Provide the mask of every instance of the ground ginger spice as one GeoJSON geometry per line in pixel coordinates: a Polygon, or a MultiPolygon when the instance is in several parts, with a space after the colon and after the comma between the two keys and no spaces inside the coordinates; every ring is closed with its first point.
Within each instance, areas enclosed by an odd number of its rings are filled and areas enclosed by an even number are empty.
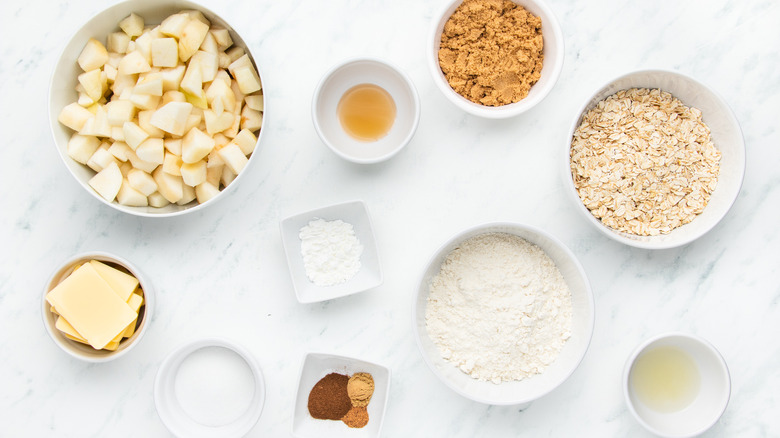
{"type": "Polygon", "coordinates": [[[450,85],[455,91],[471,101],[486,106],[500,106],[517,102],[526,97],[530,89],[540,78],[543,62],[543,43],[541,19],[509,0],[465,0],[455,11],[444,26],[438,57],[440,67],[450,85]]]}

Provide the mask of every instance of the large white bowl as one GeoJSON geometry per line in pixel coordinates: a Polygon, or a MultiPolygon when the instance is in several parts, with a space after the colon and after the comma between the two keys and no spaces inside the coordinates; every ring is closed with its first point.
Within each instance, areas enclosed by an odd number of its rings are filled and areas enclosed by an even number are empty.
{"type": "Polygon", "coordinates": [[[735,116],[724,100],[712,90],[696,80],[677,72],[661,70],[647,70],[634,72],[613,79],[597,90],[582,106],[572,122],[561,159],[562,172],[567,195],[586,220],[607,236],[617,241],[631,246],[648,249],[665,249],[684,245],[693,241],[711,230],[727,213],[735,201],[742,184],[745,168],[745,147],[741,129],[735,116]],[[720,171],[717,185],[704,211],[691,222],[672,230],[669,234],[654,236],[641,236],[614,230],[606,226],[587,209],[577,194],[571,174],[570,165],[571,141],[585,114],[599,102],[618,91],[632,88],[643,88],[660,89],[669,93],[681,100],[684,105],[701,109],[703,121],[710,127],[713,144],[721,152],[720,171]]]}
{"type": "MultiPolygon", "coordinates": [[[[67,153],[67,145],[73,131],[58,122],[58,117],[62,108],[78,99],[78,94],[75,90],[78,75],[82,72],[77,63],[77,59],[89,38],[96,38],[104,43],[108,34],[119,30],[118,23],[132,12],[143,17],[146,24],[158,24],[166,17],[185,9],[200,10],[211,23],[228,29],[235,45],[243,48],[250,58],[254,61],[251,49],[234,29],[221,17],[199,4],[184,0],[129,0],[110,7],[99,13],[78,29],[63,50],[53,72],[50,84],[48,108],[51,129],[57,150],[65,165],[73,176],[86,191],[103,203],[120,211],[140,216],[155,217],[173,216],[195,211],[226,197],[227,193],[232,191],[249,169],[260,149],[255,149],[245,169],[226,187],[216,196],[205,203],[199,204],[195,201],[183,206],[171,204],[161,208],[149,207],[130,207],[121,205],[116,202],[109,203],[88,185],[89,179],[96,173],[92,170],[69,157],[67,153]]],[[[258,146],[267,122],[264,118],[263,126],[258,134],[258,146]]],[[[267,110],[268,104],[267,99],[264,104],[267,110]]]]}
{"type": "Polygon", "coordinates": [[[465,230],[449,240],[436,251],[422,274],[413,302],[413,327],[419,348],[426,363],[438,378],[457,393],[478,402],[495,405],[516,405],[528,403],[552,391],[566,380],[576,369],[587,351],[594,329],[594,303],[592,291],[582,267],[571,251],[554,237],[539,229],[530,226],[513,223],[488,223],[465,230]],[[426,326],[425,315],[431,279],[438,274],[442,263],[449,253],[464,241],[475,236],[491,232],[501,232],[516,235],[540,247],[556,265],[570,289],[572,300],[572,323],[571,336],[562,349],[558,358],[542,373],[520,381],[495,383],[476,380],[463,372],[453,364],[443,359],[437,347],[429,336],[426,326]]]}
{"type": "Polygon", "coordinates": [[[527,97],[515,103],[496,107],[492,107],[478,104],[467,99],[452,89],[442,71],[439,65],[438,54],[441,43],[441,34],[447,21],[463,0],[454,0],[447,4],[439,14],[435,16],[429,36],[427,52],[429,69],[433,77],[434,82],[448,100],[467,113],[485,118],[498,119],[516,116],[529,110],[543,100],[550,92],[559,78],[563,65],[565,48],[563,35],[559,23],[551,9],[544,0],[512,0],[542,20],[542,34],[544,43],[543,54],[544,58],[541,76],[538,82],[532,86],[527,97]]]}
{"type": "Polygon", "coordinates": [[[88,362],[96,363],[112,361],[126,354],[139,343],[146,332],[150,324],[155,307],[155,294],[150,281],[136,266],[121,257],[105,252],[87,252],[75,256],[62,263],[49,279],[43,291],[41,312],[45,328],[56,345],[72,357],[88,362]],[[57,316],[51,312],[51,306],[46,299],[46,295],[73,272],[75,266],[82,264],[91,260],[95,260],[122,268],[137,279],[144,296],[144,302],[139,312],[137,325],[134,334],[128,338],[121,341],[118,348],[114,351],[104,350],[97,350],[88,345],[69,339],[55,327],[57,316]]]}

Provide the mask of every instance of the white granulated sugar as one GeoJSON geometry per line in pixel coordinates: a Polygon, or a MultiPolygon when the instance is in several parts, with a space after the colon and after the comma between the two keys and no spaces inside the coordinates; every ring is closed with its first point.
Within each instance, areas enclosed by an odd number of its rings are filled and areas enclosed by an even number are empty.
{"type": "Polygon", "coordinates": [[[360,258],[363,251],[363,247],[356,236],[352,225],[341,220],[327,221],[316,218],[300,229],[299,236],[301,243],[301,252],[307,277],[316,285],[321,287],[337,285],[345,282],[352,278],[361,268],[360,258]]]}
{"type": "Polygon", "coordinates": [[[444,358],[475,379],[497,383],[520,380],[542,372],[556,359],[571,333],[572,308],[570,291],[561,274],[550,258],[538,247],[517,236],[505,233],[487,233],[466,240],[447,256],[438,273],[432,280],[426,310],[426,326],[430,336],[444,358]]]}

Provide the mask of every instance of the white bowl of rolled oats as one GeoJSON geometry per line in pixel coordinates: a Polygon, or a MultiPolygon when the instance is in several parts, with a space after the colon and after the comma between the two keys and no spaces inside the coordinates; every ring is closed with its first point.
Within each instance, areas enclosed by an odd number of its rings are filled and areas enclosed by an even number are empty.
{"type": "Polygon", "coordinates": [[[571,198],[588,221],[611,238],[628,245],[649,249],[665,249],[687,244],[707,233],[726,215],[740,191],[745,169],[745,146],[739,123],[725,101],[713,91],[693,78],[672,71],[646,70],[623,75],[600,87],[581,108],[572,124],[566,151],[564,177],[571,198]]]}

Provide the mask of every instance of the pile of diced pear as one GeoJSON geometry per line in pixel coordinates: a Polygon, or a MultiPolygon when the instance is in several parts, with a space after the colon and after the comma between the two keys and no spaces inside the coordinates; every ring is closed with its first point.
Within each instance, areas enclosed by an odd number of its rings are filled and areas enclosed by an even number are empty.
{"type": "Polygon", "coordinates": [[[263,122],[264,100],[261,82],[253,61],[243,48],[234,44],[228,29],[214,25],[199,11],[185,10],[168,17],[157,26],[146,26],[141,15],[131,14],[119,23],[119,30],[108,35],[105,46],[96,39],[90,39],[78,57],[78,64],[83,71],[78,77],[78,100],[61,109],[58,121],[74,131],[67,145],[67,155],[96,172],[88,184],[105,200],[135,207],[147,206],[162,207],[171,204],[185,205],[195,201],[202,203],[214,197],[243,170],[257,143],[257,134],[263,122]]]}

